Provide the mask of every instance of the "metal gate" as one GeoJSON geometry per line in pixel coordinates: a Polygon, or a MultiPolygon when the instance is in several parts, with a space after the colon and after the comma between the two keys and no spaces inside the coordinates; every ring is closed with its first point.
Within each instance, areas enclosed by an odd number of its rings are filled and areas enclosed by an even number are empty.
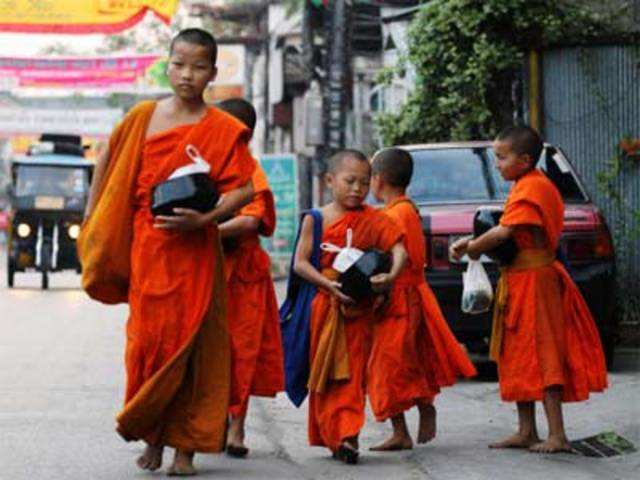
{"type": "Polygon", "coordinates": [[[626,295],[640,297],[640,219],[632,211],[640,211],[640,161],[628,159],[622,162],[622,168],[613,185],[619,196],[618,202],[607,195],[599,184],[599,179],[607,172],[622,139],[627,136],[640,139],[640,45],[602,45],[595,46],[559,47],[546,50],[542,56],[542,83],[543,129],[546,140],[561,147],[567,154],[584,181],[593,199],[605,214],[616,243],[620,281],[626,295]]]}

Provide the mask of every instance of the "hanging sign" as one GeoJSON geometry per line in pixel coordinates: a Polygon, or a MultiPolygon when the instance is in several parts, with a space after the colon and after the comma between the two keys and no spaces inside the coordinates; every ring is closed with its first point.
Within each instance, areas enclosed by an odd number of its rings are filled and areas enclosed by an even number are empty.
{"type": "Polygon", "coordinates": [[[179,0],[38,0],[0,0],[0,31],[19,32],[64,33],[76,34],[91,33],[115,33],[131,27],[143,19],[147,12],[151,11],[164,22],[169,24],[171,19],[177,8],[179,0]]]}

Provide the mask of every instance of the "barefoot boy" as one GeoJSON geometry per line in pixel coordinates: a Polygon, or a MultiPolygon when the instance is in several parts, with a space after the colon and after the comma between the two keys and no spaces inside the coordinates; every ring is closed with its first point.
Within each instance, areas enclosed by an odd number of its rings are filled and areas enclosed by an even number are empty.
{"type": "Polygon", "coordinates": [[[387,307],[382,310],[381,317],[375,324],[373,332],[373,346],[368,368],[367,388],[372,409],[378,422],[391,418],[394,434],[383,443],[370,449],[376,451],[412,449],[413,443],[405,422],[404,411],[417,405],[420,415],[417,443],[425,443],[433,439],[436,433],[436,412],[433,401],[442,386],[452,386],[458,376],[470,377],[476,374],[475,368],[453,335],[424,276],[426,248],[420,217],[415,206],[405,194],[413,173],[413,163],[410,153],[398,148],[388,148],[376,154],[372,160],[372,192],[378,201],[385,202],[382,211],[392,219],[404,234],[404,245],[408,253],[408,262],[394,284],[387,307]]]}
{"type": "MultiPolygon", "coordinates": [[[[294,267],[296,273],[319,287],[311,310],[311,370],[309,382],[310,397],[309,410],[309,439],[311,445],[328,447],[337,458],[347,463],[356,463],[358,459],[358,436],[365,419],[365,384],[366,366],[369,355],[373,317],[372,300],[356,305],[340,291],[337,272],[331,268],[336,253],[323,251],[321,257],[322,271],[316,270],[310,262],[314,223],[309,215],[303,221],[294,267]]],[[[369,190],[371,171],[369,163],[363,154],[354,150],[346,150],[335,154],[330,160],[326,183],[333,193],[333,201],[321,209],[323,220],[323,242],[345,248],[348,232],[352,232],[352,247],[362,250],[374,248],[393,253],[391,273],[377,275],[370,280],[376,290],[388,289],[401,270],[406,258],[406,253],[402,245],[402,234],[389,218],[364,203],[369,190]]]]}
{"type": "Polygon", "coordinates": [[[202,98],[203,89],[216,77],[217,46],[214,37],[201,29],[188,29],[180,32],[171,42],[168,75],[174,95],[156,102],[144,102],[133,108],[112,134],[106,155],[99,162],[86,221],[79,243],[80,256],[83,262],[83,285],[93,297],[109,303],[128,302],[130,307],[125,358],[127,377],[125,405],[117,420],[119,433],[127,440],[144,440],[148,446],[137,462],[141,469],[156,470],[161,466],[163,446],[176,448],[174,461],[167,473],[174,475],[194,475],[193,452],[219,452],[224,446],[229,394],[230,356],[226,318],[224,314],[224,281],[216,220],[236,211],[252,199],[251,176],[256,165],[247,148],[248,130],[239,122],[218,110],[207,107],[202,98]],[[178,168],[191,163],[194,150],[211,166],[210,175],[224,198],[212,211],[201,213],[194,210],[176,209],[174,216],[153,217],[150,208],[153,188],[164,181],[178,168]]]}
{"type": "MultiPolygon", "coordinates": [[[[241,209],[237,215],[220,225],[220,233],[223,240],[228,293],[227,302],[227,313],[231,342],[232,364],[230,419],[227,452],[230,456],[245,457],[249,451],[244,443],[244,426],[250,395],[272,397],[284,389],[284,370],[277,301],[270,270],[270,258],[260,245],[259,235],[271,236],[275,230],[276,218],[274,200],[265,173],[257,164],[252,178],[255,192],[252,202],[241,209]]],[[[256,121],[256,114],[252,105],[244,99],[236,98],[221,102],[218,107],[240,120],[253,132],[256,121]]]]}
{"type": "Polygon", "coordinates": [[[516,182],[505,205],[500,224],[476,239],[462,239],[451,246],[451,254],[458,259],[466,253],[474,259],[512,236],[519,249],[518,257],[502,273],[496,294],[490,356],[497,362],[502,400],[517,402],[519,428],[517,433],[503,441],[489,445],[493,448],[527,448],[532,451],[550,453],[570,450],[563,423],[562,402],[586,400],[591,392],[602,392],[607,386],[605,361],[596,326],[587,306],[574,283],[555,256],[563,226],[563,201],[554,184],[535,166],[543,149],[543,143],[536,131],[528,127],[510,127],[500,133],[493,144],[497,167],[504,179],[516,182]],[[543,401],[549,429],[548,440],[539,441],[535,420],[535,401],[543,401]]]}

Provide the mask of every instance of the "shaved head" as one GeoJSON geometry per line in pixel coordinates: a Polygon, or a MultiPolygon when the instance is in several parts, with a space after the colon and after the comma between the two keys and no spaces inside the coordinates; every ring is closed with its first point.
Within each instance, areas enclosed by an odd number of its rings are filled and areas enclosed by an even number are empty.
{"type": "Polygon", "coordinates": [[[413,161],[411,155],[405,150],[398,148],[387,148],[377,153],[372,160],[372,171],[373,175],[380,175],[383,180],[391,186],[395,187],[406,188],[410,183],[413,172],[413,161]]]}
{"type": "Polygon", "coordinates": [[[242,98],[231,98],[218,103],[217,107],[228,113],[236,118],[246,125],[252,132],[255,128],[257,117],[255,109],[250,102],[242,98]]]}
{"type": "Polygon", "coordinates": [[[505,142],[509,142],[513,151],[520,155],[528,155],[531,160],[531,168],[536,165],[544,148],[544,143],[537,131],[531,127],[527,126],[512,126],[506,128],[500,132],[496,138],[497,141],[505,142]]]}
{"type": "Polygon", "coordinates": [[[336,174],[341,168],[345,160],[349,159],[353,159],[358,161],[363,162],[368,164],[368,159],[361,151],[353,149],[346,149],[338,152],[331,156],[328,160],[328,173],[336,174]]]}

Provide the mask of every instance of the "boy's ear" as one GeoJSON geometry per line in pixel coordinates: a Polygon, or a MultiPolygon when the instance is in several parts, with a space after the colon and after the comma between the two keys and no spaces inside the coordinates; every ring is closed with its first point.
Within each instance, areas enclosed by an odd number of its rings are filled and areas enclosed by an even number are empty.
{"type": "Polygon", "coordinates": [[[334,179],[334,177],[333,173],[329,172],[326,172],[324,176],[324,180],[326,184],[326,185],[331,186],[334,179]]]}
{"type": "Polygon", "coordinates": [[[215,66],[214,65],[210,78],[209,83],[214,82],[217,77],[218,73],[218,68],[215,66]]]}

